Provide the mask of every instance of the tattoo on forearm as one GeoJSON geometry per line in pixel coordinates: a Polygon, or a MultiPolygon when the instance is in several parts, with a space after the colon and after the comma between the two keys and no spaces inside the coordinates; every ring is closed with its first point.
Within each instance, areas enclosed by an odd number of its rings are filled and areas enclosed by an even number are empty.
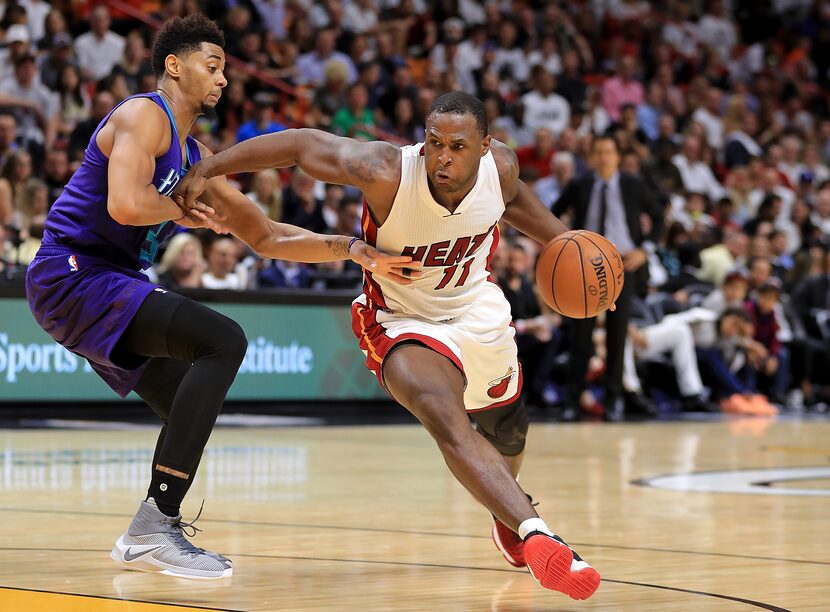
{"type": "Polygon", "coordinates": [[[376,174],[382,166],[383,161],[377,158],[363,157],[364,158],[352,159],[347,160],[346,165],[348,172],[361,181],[367,183],[374,183],[376,174]]]}
{"type": "Polygon", "coordinates": [[[332,251],[336,257],[343,257],[349,255],[348,239],[341,237],[338,238],[326,239],[326,244],[332,251]]]}

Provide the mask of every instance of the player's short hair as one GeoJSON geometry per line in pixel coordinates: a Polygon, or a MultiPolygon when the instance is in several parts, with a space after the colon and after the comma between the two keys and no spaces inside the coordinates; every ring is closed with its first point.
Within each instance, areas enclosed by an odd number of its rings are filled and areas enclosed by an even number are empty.
{"type": "Polygon", "coordinates": [[[215,22],[200,13],[196,13],[183,18],[175,18],[167,22],[159,32],[152,49],[152,62],[153,70],[157,79],[161,79],[165,73],[165,58],[169,55],[187,55],[200,49],[202,43],[208,43],[223,47],[225,43],[223,34],[215,22]]]}
{"type": "Polygon", "coordinates": [[[442,95],[435,100],[431,106],[427,115],[427,119],[434,114],[440,114],[451,113],[459,115],[471,114],[475,119],[482,137],[487,136],[489,128],[486,109],[483,103],[477,98],[465,92],[459,91],[454,91],[442,95]]]}

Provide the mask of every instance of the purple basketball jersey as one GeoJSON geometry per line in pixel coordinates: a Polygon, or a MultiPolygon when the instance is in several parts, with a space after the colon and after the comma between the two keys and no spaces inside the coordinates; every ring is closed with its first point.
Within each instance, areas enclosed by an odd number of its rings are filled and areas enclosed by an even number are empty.
{"type": "MultiPolygon", "coordinates": [[[[87,359],[98,374],[122,397],[135,387],[146,365],[147,357],[117,354],[116,345],[147,296],[154,291],[165,291],[152,284],[140,270],[151,266],[160,242],[174,231],[175,224],[168,221],[150,227],[124,226],[112,219],[107,210],[108,180],[108,161],[96,144],[97,133],[110,117],[112,110],[96,129],[85,152],[84,160],[48,213],[42,246],[27,270],[26,290],[29,306],[38,324],[58,343],[87,359]]],[[[176,127],[169,109],[159,94],[149,93],[135,96],[149,98],[165,110],[170,121],[172,137],[168,151],[157,160],[152,183],[160,193],[169,196],[185,171],[176,127]]],[[[193,164],[200,159],[197,141],[187,137],[187,160],[193,164]]]]}
{"type": "MultiPolygon", "coordinates": [[[[69,247],[78,252],[104,257],[113,262],[135,270],[149,268],[152,264],[160,243],[174,231],[175,225],[168,221],[147,227],[121,225],[110,216],[107,209],[108,185],[108,160],[99,149],[96,140],[98,133],[120,103],[104,119],[95,130],[86,149],[84,159],[47,215],[43,244],[69,247]]],[[[152,183],[162,195],[170,195],[186,170],[182,162],[182,153],[175,124],[169,109],[158,93],[144,93],[129,97],[122,102],[135,98],[149,98],[165,110],[170,120],[172,135],[170,146],[166,153],[155,159],[156,166],[152,183]]],[[[192,164],[201,159],[196,140],[188,135],[186,143],[188,161],[192,164]]]]}

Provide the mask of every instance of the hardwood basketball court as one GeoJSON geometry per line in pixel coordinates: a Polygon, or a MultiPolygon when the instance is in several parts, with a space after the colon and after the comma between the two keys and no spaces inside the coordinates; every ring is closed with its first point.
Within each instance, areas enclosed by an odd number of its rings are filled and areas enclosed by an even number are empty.
{"type": "Polygon", "coordinates": [[[206,500],[195,544],[227,555],[234,560],[234,577],[217,581],[186,580],[123,570],[108,558],[111,545],[128,524],[144,494],[156,429],[148,427],[15,430],[0,430],[0,612],[231,610],[478,610],[518,612],[544,610],[718,611],[723,610],[830,610],[830,425],[826,422],[749,420],[631,424],[533,424],[521,484],[540,502],[539,513],[603,575],[604,583],[590,600],[580,603],[538,587],[528,573],[506,565],[490,539],[488,514],[453,480],[428,434],[416,425],[377,426],[219,427],[213,434],[196,482],[183,507],[186,520],[195,516],[202,498],[206,500]]]}

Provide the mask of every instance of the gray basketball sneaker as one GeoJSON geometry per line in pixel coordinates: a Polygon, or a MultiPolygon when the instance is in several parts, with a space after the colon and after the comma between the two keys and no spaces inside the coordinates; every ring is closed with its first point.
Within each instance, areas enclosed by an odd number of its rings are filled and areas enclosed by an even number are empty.
{"type": "Polygon", "coordinates": [[[181,515],[174,517],[168,517],[159,510],[153,498],[142,502],[136,515],[127,531],[117,541],[111,553],[113,559],[130,569],[155,572],[178,577],[206,579],[229,577],[233,573],[232,562],[224,556],[197,548],[185,538],[185,534],[192,537],[197,529],[192,524],[196,519],[189,523],[182,522],[181,515]],[[187,528],[192,528],[194,533],[186,532],[187,528]]]}

